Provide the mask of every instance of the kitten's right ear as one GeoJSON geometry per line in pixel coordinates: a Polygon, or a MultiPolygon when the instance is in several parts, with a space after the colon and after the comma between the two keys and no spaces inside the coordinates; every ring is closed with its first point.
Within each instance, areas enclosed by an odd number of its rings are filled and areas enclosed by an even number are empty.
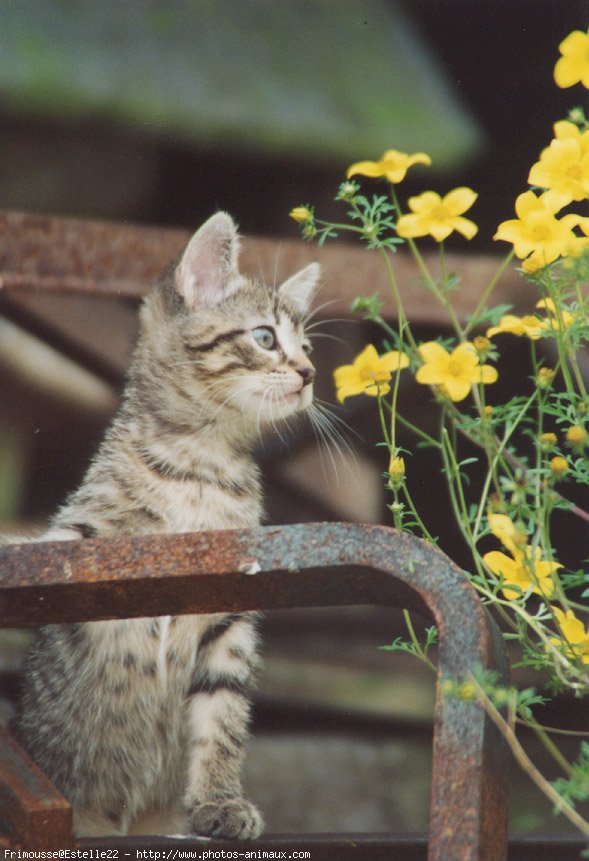
{"type": "Polygon", "coordinates": [[[238,268],[239,238],[236,225],[231,217],[225,212],[220,212],[207,220],[193,236],[187,246],[175,273],[176,289],[187,307],[191,310],[200,305],[213,306],[219,304],[238,288],[238,268]]]}

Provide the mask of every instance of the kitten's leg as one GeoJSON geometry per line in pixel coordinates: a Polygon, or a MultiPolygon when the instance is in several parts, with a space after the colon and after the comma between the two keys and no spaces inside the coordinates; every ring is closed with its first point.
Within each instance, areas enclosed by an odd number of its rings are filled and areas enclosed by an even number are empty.
{"type": "Polygon", "coordinates": [[[227,615],[211,625],[203,635],[199,647],[196,673],[189,693],[188,710],[189,745],[188,782],[185,798],[192,832],[231,838],[256,838],[262,831],[262,819],[255,806],[243,798],[240,775],[245,742],[247,738],[250,707],[249,701],[257,659],[256,649],[257,639],[252,615],[227,615]]]}

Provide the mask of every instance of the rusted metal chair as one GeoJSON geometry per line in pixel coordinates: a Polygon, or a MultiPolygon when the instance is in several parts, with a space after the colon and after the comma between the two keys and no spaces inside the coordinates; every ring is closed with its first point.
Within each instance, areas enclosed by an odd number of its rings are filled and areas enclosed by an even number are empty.
{"type": "MultiPolygon", "coordinates": [[[[256,843],[256,848],[279,851],[291,848],[310,851],[312,859],[422,859],[504,859],[506,851],[507,774],[504,743],[478,706],[442,696],[440,682],[446,676],[461,680],[476,667],[497,669],[502,678],[506,671],[502,644],[495,628],[460,570],[434,547],[385,527],[332,523],[128,539],[14,545],[0,548],[0,626],[22,626],[136,616],[278,608],[367,604],[413,608],[436,623],[440,633],[439,668],[436,701],[429,841],[384,835],[324,835],[267,837],[256,843]]],[[[53,219],[10,213],[0,214],[0,310],[109,382],[119,382],[124,366],[68,329],[61,313],[51,315],[44,300],[48,294],[70,294],[137,299],[184,246],[188,233],[177,231],[53,219]]],[[[70,806],[4,730],[0,738],[0,836],[0,846],[44,849],[107,844],[72,837],[70,806]]],[[[320,253],[297,241],[280,244],[279,265],[286,273],[319,256],[336,302],[329,314],[341,314],[363,280],[378,286],[380,274],[362,251],[323,249],[320,253]]],[[[268,240],[245,240],[242,258],[243,270],[274,269],[278,244],[268,240]]],[[[178,844],[164,838],[118,839],[130,854],[135,846],[172,847],[178,844]]],[[[191,844],[208,848],[240,848],[234,843],[193,840],[191,844]]],[[[479,269],[492,266],[485,260],[476,262],[471,283],[484,283],[479,269]]],[[[413,317],[423,316],[423,303],[406,295],[413,317]]],[[[502,287],[506,299],[515,283],[502,287]]],[[[478,298],[469,290],[470,303],[478,298]]]]}

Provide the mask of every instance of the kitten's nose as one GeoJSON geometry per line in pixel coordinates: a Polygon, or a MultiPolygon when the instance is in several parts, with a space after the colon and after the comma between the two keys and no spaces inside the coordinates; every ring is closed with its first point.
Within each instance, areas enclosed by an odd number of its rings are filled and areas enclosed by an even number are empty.
{"type": "Polygon", "coordinates": [[[313,382],[315,375],[315,369],[311,366],[301,366],[297,367],[297,371],[302,378],[303,382],[303,387],[313,382]]]}

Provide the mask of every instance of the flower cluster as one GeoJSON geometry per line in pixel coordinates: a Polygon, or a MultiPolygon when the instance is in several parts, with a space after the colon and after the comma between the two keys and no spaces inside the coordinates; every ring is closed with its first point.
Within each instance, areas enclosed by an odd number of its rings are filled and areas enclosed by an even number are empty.
{"type": "MultiPolygon", "coordinates": [[[[589,574],[564,565],[567,554],[559,553],[553,527],[553,512],[559,508],[558,519],[575,518],[587,529],[589,513],[564,497],[570,490],[589,485],[589,394],[578,354],[589,338],[589,218],[574,210],[589,201],[589,122],[580,108],[554,124],[554,137],[529,170],[529,189],[516,196],[515,217],[500,223],[493,237],[513,246],[467,320],[452,302],[460,278],[447,272],[444,243],[453,234],[470,241],[479,231],[467,215],[476,202],[477,193],[464,185],[442,193],[428,189],[402,203],[397,192],[408,171],[432,165],[426,152],[405,153],[389,148],[377,161],[359,161],[351,165],[335,199],[347,206],[349,225],[320,220],[311,206],[296,206],[289,215],[300,224],[303,236],[321,243],[347,229],[383,257],[396,310],[396,328],[382,318],[379,295],[358,298],[350,309],[385,330],[382,350],[369,343],[350,363],[334,369],[337,402],[364,395],[372,397],[389,463],[383,475],[394,525],[437,543],[413,501],[411,491],[413,469],[406,470],[406,458],[419,456],[418,448],[428,446],[439,454],[451,508],[472,559],[471,582],[484,601],[500,614],[506,636],[520,645],[522,663],[546,672],[550,689],[570,688],[578,696],[589,693],[589,631],[581,614],[588,609],[580,602],[589,596],[589,574]],[[394,255],[402,245],[413,257],[423,285],[447,313],[449,334],[422,343],[407,317],[396,279],[394,255]],[[505,335],[527,340],[531,365],[525,392],[502,399],[495,384],[505,335]],[[517,256],[529,286],[540,291],[534,302],[521,298],[527,312],[517,316],[509,306],[487,307],[502,270],[517,256]],[[439,433],[404,416],[403,407],[410,381],[429,389],[433,406],[439,413],[439,433]],[[438,244],[439,265],[433,274],[417,242],[426,237],[438,244]],[[364,196],[358,177],[385,180],[389,195],[364,196]],[[400,430],[417,441],[416,452],[399,445],[400,430]]],[[[542,697],[467,681],[447,681],[449,693],[498,708],[515,701],[517,714],[537,729],[530,710],[542,697]]],[[[589,85],[589,33],[575,32],[562,41],[553,76],[558,86],[589,85]]],[[[411,643],[393,644],[432,664],[408,620],[411,643]]],[[[589,788],[589,755],[583,773],[589,788]]]]}

